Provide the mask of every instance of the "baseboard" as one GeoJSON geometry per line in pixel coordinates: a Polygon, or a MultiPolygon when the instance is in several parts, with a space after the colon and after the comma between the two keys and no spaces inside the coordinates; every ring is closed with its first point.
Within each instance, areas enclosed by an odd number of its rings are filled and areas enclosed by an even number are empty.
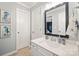
{"type": "Polygon", "coordinates": [[[17,50],[10,52],[3,55],[1,56],[9,56],[17,52],[17,50]]]}
{"type": "MultiPolygon", "coordinates": [[[[17,49],[13,51],[2,55],[3,56],[9,56],[17,52],[18,49],[17,49]]],[[[30,48],[30,44],[29,46],[26,47],[30,48]]]]}

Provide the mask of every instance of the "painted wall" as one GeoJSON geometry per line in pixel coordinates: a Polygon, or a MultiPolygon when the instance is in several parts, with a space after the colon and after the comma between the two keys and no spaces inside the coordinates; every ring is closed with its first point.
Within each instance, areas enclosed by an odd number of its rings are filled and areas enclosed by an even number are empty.
{"type": "Polygon", "coordinates": [[[31,33],[32,35],[31,34],[32,39],[34,39],[42,37],[44,34],[44,14],[45,6],[45,2],[44,4],[32,7],[31,10],[31,27],[32,25],[31,33]]]}
{"type": "Polygon", "coordinates": [[[0,40],[0,55],[2,55],[9,52],[16,50],[16,34],[15,36],[16,32],[15,33],[16,29],[16,21],[15,23],[16,19],[16,15],[15,17],[16,13],[15,12],[16,8],[15,10],[15,4],[13,3],[2,3],[1,1],[0,6],[0,8],[7,9],[11,11],[12,18],[11,23],[11,31],[12,29],[11,34],[11,38],[1,39],[0,40]]]}
{"type": "MultiPolygon", "coordinates": [[[[14,2],[9,2],[11,3],[7,2],[3,2],[3,4],[1,1],[0,6],[0,8],[7,9],[9,9],[10,10],[12,15],[11,26],[11,31],[12,29],[11,34],[11,38],[1,39],[0,40],[0,55],[4,55],[5,54],[16,50],[16,33],[17,35],[16,28],[16,8],[22,9],[23,10],[27,10],[28,14],[30,15],[30,9],[27,8],[22,6],[22,5],[19,4],[14,2]]],[[[29,27],[28,25],[29,31],[26,32],[29,32],[29,33],[24,35],[27,35],[28,41],[28,45],[30,45],[30,22],[30,16],[27,17],[29,18],[28,20],[29,22],[29,27]]],[[[26,24],[26,26],[27,26],[27,25],[26,24]]]]}
{"type": "MultiPolygon", "coordinates": [[[[77,17],[78,16],[75,10],[76,5],[77,7],[77,2],[70,2],[69,5],[69,22],[71,23],[72,20],[73,22],[72,16],[73,18],[73,11],[74,13],[74,17],[77,17]]],[[[68,39],[75,40],[79,40],[78,37],[79,33],[78,35],[79,31],[77,32],[77,29],[76,31],[77,33],[75,33],[74,38],[69,37],[71,38],[68,39]]],[[[74,19],[74,21],[75,20],[77,19],[74,19]]],[[[76,29],[75,27],[74,29],[76,29]]],[[[73,26],[73,25],[72,24],[72,26],[73,26]]],[[[72,33],[72,35],[73,35],[73,34],[72,33]]]]}

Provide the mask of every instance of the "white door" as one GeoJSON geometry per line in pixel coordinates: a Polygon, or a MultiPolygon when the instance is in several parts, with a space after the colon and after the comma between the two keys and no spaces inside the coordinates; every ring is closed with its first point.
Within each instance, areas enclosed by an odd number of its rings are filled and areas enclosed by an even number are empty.
{"type": "Polygon", "coordinates": [[[16,28],[17,34],[16,32],[17,38],[17,49],[19,49],[29,46],[30,42],[30,21],[29,17],[30,19],[29,15],[29,11],[28,10],[24,10],[18,9],[16,11],[16,15],[17,21],[16,19],[17,24],[16,22],[17,26],[16,25],[17,30],[16,28]]]}
{"type": "Polygon", "coordinates": [[[38,38],[42,36],[42,27],[41,29],[42,24],[41,19],[41,12],[40,7],[39,7],[32,9],[32,39],[34,39],[38,38]]]}

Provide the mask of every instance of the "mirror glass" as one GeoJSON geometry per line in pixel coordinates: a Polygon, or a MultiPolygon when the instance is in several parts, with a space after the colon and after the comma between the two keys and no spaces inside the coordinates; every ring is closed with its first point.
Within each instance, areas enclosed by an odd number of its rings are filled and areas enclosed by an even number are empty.
{"type": "Polygon", "coordinates": [[[66,30],[67,24],[66,26],[67,22],[66,24],[67,21],[65,20],[69,19],[65,17],[67,17],[66,14],[67,14],[66,9],[67,11],[66,6],[68,5],[64,4],[61,4],[57,6],[46,11],[45,16],[45,28],[46,26],[45,30],[46,34],[60,35],[61,35],[65,36],[66,34],[66,30]]]}

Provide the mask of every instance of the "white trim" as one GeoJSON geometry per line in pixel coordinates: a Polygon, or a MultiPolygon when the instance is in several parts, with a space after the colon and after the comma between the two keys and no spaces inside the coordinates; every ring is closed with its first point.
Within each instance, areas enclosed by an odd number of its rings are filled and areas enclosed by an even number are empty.
{"type": "Polygon", "coordinates": [[[36,3],[38,4],[34,6],[29,9],[34,9],[38,7],[40,7],[49,3],[50,2],[41,2],[43,3],[39,2],[40,3],[36,3]]]}
{"type": "Polygon", "coordinates": [[[27,6],[21,2],[18,2],[16,3],[26,8],[30,9],[29,6],[27,6]]]}
{"type": "Polygon", "coordinates": [[[2,55],[3,56],[8,56],[12,55],[12,54],[17,52],[17,50],[13,51],[2,55]]]}

